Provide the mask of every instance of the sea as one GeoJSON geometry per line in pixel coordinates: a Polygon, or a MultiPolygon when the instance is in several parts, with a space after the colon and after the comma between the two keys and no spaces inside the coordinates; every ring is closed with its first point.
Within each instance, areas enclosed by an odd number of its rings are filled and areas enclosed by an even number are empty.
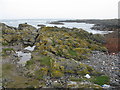
{"type": "Polygon", "coordinates": [[[25,23],[35,26],[36,28],[40,28],[36,25],[42,24],[48,26],[54,27],[55,26],[60,27],[75,28],[81,28],[86,31],[90,33],[97,34],[107,34],[111,32],[107,31],[102,31],[90,29],[94,26],[94,24],[82,23],[68,22],[62,22],[65,24],[63,25],[49,24],[50,22],[64,20],[68,20],[66,19],[1,19],[0,22],[3,23],[7,24],[9,26],[18,27],[19,24],[25,23]]]}

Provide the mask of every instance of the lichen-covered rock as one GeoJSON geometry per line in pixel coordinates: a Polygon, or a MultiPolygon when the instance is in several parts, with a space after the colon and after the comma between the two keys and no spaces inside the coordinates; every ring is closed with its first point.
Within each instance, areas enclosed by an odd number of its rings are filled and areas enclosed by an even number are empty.
{"type": "Polygon", "coordinates": [[[0,26],[3,33],[3,41],[4,45],[6,43],[8,43],[8,45],[13,45],[19,43],[21,43],[25,45],[32,45],[36,42],[36,38],[38,34],[36,28],[30,25],[26,24],[20,24],[18,28],[19,29],[12,27],[8,26],[2,23],[0,23],[0,26]]]}
{"type": "MultiPolygon", "coordinates": [[[[42,27],[37,30],[33,26],[26,24],[20,24],[18,28],[19,30],[8,30],[6,29],[5,33],[3,35],[3,40],[4,44],[8,42],[9,46],[17,44],[22,43],[23,47],[24,45],[28,45],[30,46],[35,45],[35,50],[31,51],[32,57],[31,55],[31,60],[27,61],[26,66],[25,64],[24,70],[21,70],[22,72],[23,77],[27,78],[26,83],[24,87],[38,87],[40,86],[54,88],[87,88],[85,87],[92,88],[102,88],[100,87],[99,87],[99,81],[99,77],[101,80],[102,75],[101,72],[97,72],[94,68],[88,65],[81,63],[82,59],[83,60],[89,59],[90,55],[91,55],[93,50],[104,51],[105,51],[105,49],[100,41],[103,39],[95,38],[97,35],[95,36],[86,32],[83,30],[74,28],[72,29],[65,28],[51,27],[42,27]],[[32,79],[30,80],[40,81],[38,86],[38,83],[37,86],[36,86],[32,83],[33,84],[30,84],[28,78],[32,79]],[[91,78],[86,78],[85,75],[86,75],[89,74],[91,78]],[[94,85],[98,83],[98,85],[94,85]]],[[[5,54],[9,55],[14,50],[5,49],[5,54]]],[[[16,84],[10,83],[12,84],[7,83],[8,86],[12,86],[16,84]]],[[[20,82],[16,82],[18,87],[20,82]]],[[[109,82],[108,78],[106,82],[109,82]]],[[[23,85],[25,83],[23,83],[19,85],[23,85]]],[[[106,81],[106,76],[105,79],[106,81]]],[[[102,84],[104,83],[103,81],[102,84]]]]}
{"type": "Polygon", "coordinates": [[[91,51],[95,50],[102,51],[107,51],[107,49],[103,47],[101,42],[99,41],[104,39],[101,37],[103,36],[90,34],[89,33],[80,29],[81,30],[77,29],[70,29],[72,30],[64,28],[50,27],[42,27],[40,31],[39,29],[39,35],[37,39],[37,44],[36,42],[37,47],[40,51],[45,50],[49,51],[55,54],[56,55],[68,58],[70,58],[68,59],[72,58],[79,61],[80,60],[88,59],[88,58],[90,55],[91,51]]]}
{"type": "Polygon", "coordinates": [[[2,30],[3,34],[8,33],[11,31],[12,32],[16,32],[14,31],[18,29],[17,28],[10,26],[7,25],[3,23],[0,23],[0,30],[1,32],[2,30]]]}

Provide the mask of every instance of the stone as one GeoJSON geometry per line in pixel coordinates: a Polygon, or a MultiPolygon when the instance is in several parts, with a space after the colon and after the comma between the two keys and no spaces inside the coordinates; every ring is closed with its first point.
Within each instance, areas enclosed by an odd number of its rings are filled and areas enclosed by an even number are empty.
{"type": "Polygon", "coordinates": [[[45,27],[47,25],[41,24],[36,25],[39,27],[45,27]]]}
{"type": "Polygon", "coordinates": [[[84,77],[88,78],[88,79],[92,77],[88,74],[87,73],[84,77]]]}
{"type": "Polygon", "coordinates": [[[18,29],[19,30],[35,30],[37,29],[33,26],[28,24],[19,24],[18,29]]]}
{"type": "Polygon", "coordinates": [[[27,50],[32,51],[34,50],[36,46],[31,46],[33,47],[29,46],[23,49],[27,50]]]}
{"type": "Polygon", "coordinates": [[[110,85],[105,84],[101,86],[104,88],[110,88],[110,85]]]}

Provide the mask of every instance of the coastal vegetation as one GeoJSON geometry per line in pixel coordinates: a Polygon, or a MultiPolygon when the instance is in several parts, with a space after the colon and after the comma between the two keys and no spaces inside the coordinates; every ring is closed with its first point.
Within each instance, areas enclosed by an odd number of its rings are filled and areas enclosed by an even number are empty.
{"type": "Polygon", "coordinates": [[[3,76],[4,74],[3,81],[3,87],[10,88],[87,88],[92,88],[101,89],[103,84],[110,84],[110,80],[109,76],[102,72],[98,71],[94,68],[93,67],[81,62],[82,61],[84,61],[89,60],[93,52],[97,52],[97,51],[105,53],[109,50],[103,45],[106,43],[104,35],[96,34],[89,33],[81,29],[73,28],[72,29],[63,27],[61,27],[63,28],[42,26],[41,28],[37,29],[34,27],[30,25],[26,24],[20,24],[18,28],[16,28],[10,27],[4,24],[0,24],[3,30],[2,31],[2,40],[3,48],[2,46],[3,62],[3,76]],[[31,58],[27,62],[26,61],[25,66],[23,66],[17,62],[19,62],[21,57],[17,57],[16,51],[22,51],[25,53],[29,52],[30,54],[31,52],[31,58]],[[25,50],[23,49],[27,46],[35,46],[35,48],[33,51],[25,50]],[[90,78],[84,77],[88,74],[90,78]]]}

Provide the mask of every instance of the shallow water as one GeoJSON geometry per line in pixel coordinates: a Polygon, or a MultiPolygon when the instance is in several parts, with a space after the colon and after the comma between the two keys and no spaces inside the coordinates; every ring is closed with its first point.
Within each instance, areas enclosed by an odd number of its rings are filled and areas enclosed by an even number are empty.
{"type": "Polygon", "coordinates": [[[20,59],[21,60],[17,63],[24,65],[23,66],[25,65],[27,61],[31,59],[31,53],[25,53],[21,51],[17,51],[19,52],[16,52],[18,56],[20,59]]]}
{"type": "MultiPolygon", "coordinates": [[[[17,63],[24,65],[22,66],[25,66],[26,62],[30,60],[31,58],[31,53],[29,52],[30,53],[25,53],[21,51],[17,51],[17,53],[16,51],[17,55],[20,59],[21,60],[17,63]]],[[[29,46],[23,49],[26,50],[33,51],[34,50],[36,46],[32,46],[32,47],[29,46]]]]}

